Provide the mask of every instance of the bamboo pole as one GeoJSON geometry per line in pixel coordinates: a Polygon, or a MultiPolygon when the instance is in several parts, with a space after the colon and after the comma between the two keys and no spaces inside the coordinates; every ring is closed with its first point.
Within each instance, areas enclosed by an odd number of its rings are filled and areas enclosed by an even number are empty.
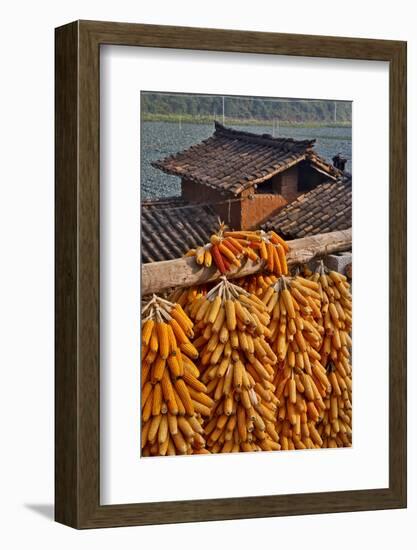
{"type": "MultiPolygon", "coordinates": [[[[215,267],[207,268],[198,266],[193,257],[166,261],[142,264],[142,295],[161,292],[173,287],[185,287],[203,284],[218,279],[221,274],[215,267]]],[[[316,235],[289,241],[290,250],[287,257],[288,265],[292,266],[309,262],[315,258],[337,252],[349,250],[352,244],[352,229],[316,235]]],[[[231,279],[256,273],[263,268],[263,263],[247,260],[242,267],[228,275],[231,279]]]]}

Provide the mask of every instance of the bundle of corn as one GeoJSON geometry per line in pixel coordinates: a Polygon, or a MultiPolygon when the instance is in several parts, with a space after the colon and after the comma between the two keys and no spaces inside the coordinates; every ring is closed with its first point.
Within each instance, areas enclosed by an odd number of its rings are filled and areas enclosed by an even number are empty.
{"type": "Polygon", "coordinates": [[[210,267],[214,261],[219,271],[223,274],[230,272],[232,268],[240,268],[242,259],[247,258],[255,262],[264,261],[266,269],[270,272],[279,275],[288,273],[286,254],[289,249],[287,243],[278,235],[273,231],[266,232],[262,230],[254,231],[226,231],[224,223],[221,223],[219,231],[211,236],[210,242],[195,249],[192,249],[185,254],[186,257],[194,256],[197,264],[206,267],[210,267]]]}
{"type": "Polygon", "coordinates": [[[317,272],[311,278],[318,284],[321,297],[321,306],[322,316],[320,320],[324,333],[324,339],[320,350],[321,358],[321,363],[325,366],[331,387],[330,395],[324,400],[326,408],[319,425],[318,430],[323,440],[323,447],[342,447],[351,446],[352,429],[352,385],[351,350],[352,304],[350,287],[345,276],[335,271],[327,271],[321,261],[317,272]]]}
{"type": "Polygon", "coordinates": [[[210,242],[195,249],[190,250],[184,255],[187,257],[194,256],[197,264],[209,268],[214,261],[219,271],[223,274],[229,272],[234,265],[238,269],[241,265],[241,260],[246,254],[245,249],[237,240],[232,237],[225,237],[225,224],[222,222],[218,231],[210,237],[210,242]]]}
{"type": "Polygon", "coordinates": [[[266,450],[279,450],[279,439],[275,426],[276,409],[278,401],[274,395],[274,387],[272,382],[276,357],[265,339],[268,332],[269,316],[263,303],[255,296],[222,277],[221,281],[206,295],[197,300],[190,309],[190,315],[195,321],[195,330],[198,338],[193,342],[200,354],[199,361],[202,382],[207,385],[207,391],[215,403],[210,419],[205,422],[207,446],[211,453],[266,450]]]}
{"type": "Polygon", "coordinates": [[[286,275],[288,271],[286,255],[289,250],[287,243],[277,234],[273,231],[266,232],[261,229],[256,231],[225,231],[223,236],[227,239],[232,239],[243,247],[244,255],[253,261],[263,261],[265,265],[265,269],[269,272],[279,276],[286,275]]]}
{"type": "Polygon", "coordinates": [[[249,292],[259,297],[263,295],[267,288],[274,284],[277,280],[276,276],[272,274],[258,273],[255,274],[236,279],[235,279],[234,283],[243,288],[249,292]]]}
{"type": "Polygon", "coordinates": [[[194,336],[193,324],[180,305],[172,303],[154,295],[142,311],[142,370],[141,374],[142,426],[142,456],[186,454],[198,454],[206,452],[202,417],[209,415],[213,403],[207,394],[207,388],[199,379],[199,370],[193,362],[198,356],[198,352],[189,339],[194,336]]]}
{"type": "Polygon", "coordinates": [[[316,321],[321,318],[319,286],[316,282],[297,276],[292,278],[282,277],[272,286],[265,291],[262,300],[272,317],[269,327],[270,331],[269,340],[278,360],[274,378],[275,394],[280,401],[277,420],[282,450],[294,449],[319,448],[324,443],[316,427],[317,422],[322,419],[326,408],[325,401],[331,390],[326,371],[321,362],[320,350],[322,345],[324,328],[316,321]]]}
{"type": "Polygon", "coordinates": [[[177,304],[181,306],[186,313],[188,314],[190,308],[193,303],[198,299],[203,296],[207,293],[207,285],[203,285],[198,287],[180,288],[175,290],[168,296],[168,300],[177,304]]]}

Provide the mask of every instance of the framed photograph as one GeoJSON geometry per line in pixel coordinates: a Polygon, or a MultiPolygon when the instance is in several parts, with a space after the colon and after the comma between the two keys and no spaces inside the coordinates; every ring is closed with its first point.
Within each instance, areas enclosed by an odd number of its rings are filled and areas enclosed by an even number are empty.
{"type": "Polygon", "coordinates": [[[398,508],[406,507],[406,42],[84,21],[76,21],[56,30],[56,520],[77,529],[398,508]]]}

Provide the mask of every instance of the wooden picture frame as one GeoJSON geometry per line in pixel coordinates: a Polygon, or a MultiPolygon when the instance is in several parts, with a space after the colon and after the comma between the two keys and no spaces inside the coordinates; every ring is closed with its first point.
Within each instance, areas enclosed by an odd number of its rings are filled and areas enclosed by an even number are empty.
{"type": "Polygon", "coordinates": [[[91,528],[249,518],[352,511],[404,508],[406,504],[406,196],[406,42],[330,37],[85,21],[77,21],[56,29],[56,329],[55,414],[56,484],[55,517],[57,521],[75,528],[91,528]],[[378,489],[254,497],[114,505],[100,505],[99,488],[100,403],[99,304],[99,200],[99,66],[100,46],[106,44],[298,56],[384,61],[389,62],[390,108],[389,228],[390,236],[389,412],[389,488],[378,489]]]}

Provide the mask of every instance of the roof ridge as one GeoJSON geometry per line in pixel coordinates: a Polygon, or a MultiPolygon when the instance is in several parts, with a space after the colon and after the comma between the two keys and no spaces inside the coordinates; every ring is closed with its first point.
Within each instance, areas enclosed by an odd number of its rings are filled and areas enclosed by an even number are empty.
{"type": "Polygon", "coordinates": [[[301,147],[310,148],[316,143],[316,139],[297,140],[293,138],[285,137],[274,137],[270,134],[266,133],[262,134],[236,129],[231,127],[227,127],[215,120],[214,122],[215,128],[215,134],[242,140],[260,143],[273,146],[279,146],[281,149],[285,144],[292,145],[296,145],[301,147]]]}

